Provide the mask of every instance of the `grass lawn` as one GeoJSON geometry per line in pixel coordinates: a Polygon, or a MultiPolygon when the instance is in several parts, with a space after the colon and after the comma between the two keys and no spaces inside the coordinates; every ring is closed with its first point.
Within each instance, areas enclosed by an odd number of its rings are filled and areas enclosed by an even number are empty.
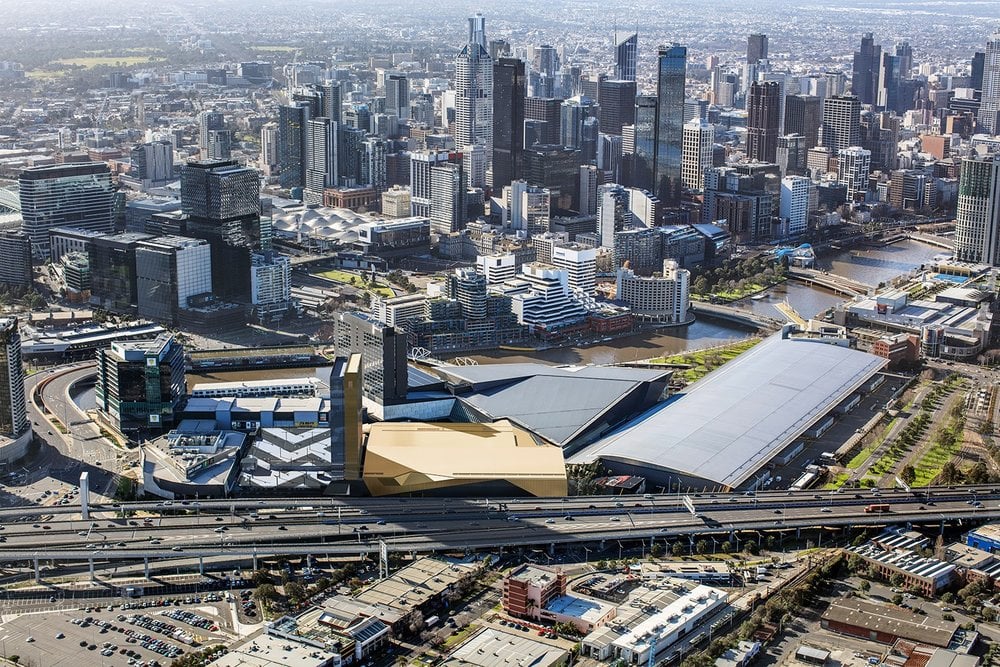
{"type": "Polygon", "coordinates": [[[386,286],[379,284],[377,284],[373,287],[368,288],[368,291],[374,294],[385,297],[393,297],[395,294],[392,289],[386,286]]]}
{"type": "Polygon", "coordinates": [[[845,466],[849,469],[856,469],[862,466],[870,457],[874,452],[884,441],[886,437],[899,418],[893,418],[886,427],[881,437],[876,440],[870,445],[864,448],[855,455],[845,466]]]}
{"type": "Polygon", "coordinates": [[[318,276],[342,283],[350,284],[353,278],[356,284],[360,284],[361,280],[361,275],[339,270],[329,270],[317,274],[318,276]]]}
{"type": "Polygon", "coordinates": [[[652,359],[650,363],[673,365],[688,365],[689,368],[679,371],[678,375],[690,383],[703,377],[713,370],[733,359],[760,342],[760,338],[749,338],[729,345],[664,357],[652,359]]]}
{"type": "Polygon", "coordinates": [[[850,474],[846,472],[838,473],[834,479],[821,487],[824,490],[832,490],[840,488],[849,478],[850,474]]]}
{"type": "Polygon", "coordinates": [[[53,61],[50,65],[61,65],[75,67],[81,66],[89,69],[100,66],[121,66],[125,67],[147,63],[154,63],[163,62],[165,58],[156,56],[132,55],[121,55],[117,56],[97,56],[70,58],[53,61]]]}
{"type": "Polygon", "coordinates": [[[471,624],[445,639],[443,646],[444,649],[451,649],[469,637],[473,632],[479,628],[479,624],[471,624]]]}

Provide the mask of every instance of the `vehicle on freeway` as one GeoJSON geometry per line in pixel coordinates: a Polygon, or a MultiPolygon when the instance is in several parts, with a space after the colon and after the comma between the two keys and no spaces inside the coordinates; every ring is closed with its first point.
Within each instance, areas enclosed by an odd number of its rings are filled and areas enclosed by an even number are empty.
{"type": "Polygon", "coordinates": [[[872,504],[865,507],[865,513],[886,513],[890,512],[890,504],[872,504]]]}

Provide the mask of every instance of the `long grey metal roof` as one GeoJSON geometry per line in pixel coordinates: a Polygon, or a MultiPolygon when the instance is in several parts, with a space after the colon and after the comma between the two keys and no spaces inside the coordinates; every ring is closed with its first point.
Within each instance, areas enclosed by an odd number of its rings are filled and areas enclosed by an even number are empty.
{"type": "Polygon", "coordinates": [[[784,339],[777,333],[698,382],[662,406],[652,410],[569,458],[571,463],[582,463],[601,458],[695,477],[731,487],[739,486],[785,447],[885,365],[887,359],[817,340],[793,338],[784,339]]]}
{"type": "Polygon", "coordinates": [[[452,382],[469,384],[472,391],[456,394],[459,400],[493,419],[507,418],[553,443],[565,446],[578,434],[597,421],[641,384],[665,379],[671,370],[638,369],[604,366],[580,366],[556,367],[532,363],[520,363],[438,368],[452,382]]]}

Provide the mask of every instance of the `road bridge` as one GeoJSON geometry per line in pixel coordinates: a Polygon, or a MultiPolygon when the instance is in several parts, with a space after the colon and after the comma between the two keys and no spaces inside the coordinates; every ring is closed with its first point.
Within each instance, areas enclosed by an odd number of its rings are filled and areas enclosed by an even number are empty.
{"type": "Polygon", "coordinates": [[[793,267],[788,270],[788,278],[809,284],[814,284],[846,296],[852,297],[869,293],[875,287],[855,280],[817,270],[798,267],[793,267]]]}
{"type": "Polygon", "coordinates": [[[690,310],[697,315],[703,315],[722,319],[755,329],[767,331],[778,331],[785,323],[778,319],[756,314],[750,311],[720,304],[716,304],[700,301],[696,302],[692,301],[690,310]]]}
{"type": "Polygon", "coordinates": [[[17,213],[21,211],[21,205],[17,186],[0,186],[0,210],[5,210],[17,213]]]}
{"type": "Polygon", "coordinates": [[[908,232],[907,238],[926,244],[952,251],[954,250],[954,241],[948,238],[933,234],[921,232],[908,232]]]}

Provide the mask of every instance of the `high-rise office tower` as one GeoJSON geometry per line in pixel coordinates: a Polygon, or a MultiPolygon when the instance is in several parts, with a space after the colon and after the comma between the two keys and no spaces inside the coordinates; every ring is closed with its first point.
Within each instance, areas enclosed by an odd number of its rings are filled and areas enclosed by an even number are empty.
{"type": "Polygon", "coordinates": [[[338,164],[337,168],[338,174],[338,186],[345,187],[355,187],[361,179],[361,162],[363,155],[363,144],[368,133],[359,129],[340,126],[338,133],[338,164]]]}
{"type": "Polygon", "coordinates": [[[612,135],[601,133],[598,138],[597,159],[597,168],[606,174],[605,182],[620,182],[621,170],[621,163],[623,155],[623,145],[622,137],[618,135],[612,135]]]}
{"type": "Polygon", "coordinates": [[[198,114],[199,132],[199,144],[200,154],[202,159],[208,159],[209,155],[208,151],[209,145],[210,132],[215,131],[222,131],[226,129],[224,116],[221,112],[209,111],[203,111],[198,114]]]}
{"type": "Polygon", "coordinates": [[[339,126],[327,117],[310,118],[307,124],[308,150],[307,149],[306,180],[303,201],[308,204],[322,204],[324,189],[339,185],[338,162],[339,126]]]}
{"type": "Polygon", "coordinates": [[[437,234],[444,235],[461,230],[465,227],[466,215],[465,195],[466,191],[466,180],[462,163],[458,162],[448,162],[431,167],[430,172],[431,199],[430,216],[431,231],[437,234]]]}
{"type": "Polygon", "coordinates": [[[559,61],[557,52],[554,46],[544,44],[533,48],[532,66],[533,70],[549,78],[554,78],[555,74],[559,67],[559,61]]]}
{"type": "Polygon", "coordinates": [[[1000,30],[994,32],[987,44],[983,66],[981,105],[978,112],[978,123],[980,130],[992,134],[1000,132],[1000,80],[1000,30]]]}
{"type": "Polygon", "coordinates": [[[378,194],[386,191],[388,187],[387,160],[388,144],[385,139],[371,137],[362,142],[360,185],[370,185],[378,194]]]}
{"type": "Polygon", "coordinates": [[[774,163],[776,157],[777,139],[780,133],[780,120],[781,86],[776,82],[754,82],[750,84],[747,106],[747,159],[774,163]]]}
{"type": "Polygon", "coordinates": [[[49,248],[49,230],[56,227],[67,226],[108,233],[113,232],[115,212],[115,194],[108,165],[102,163],[68,163],[24,168],[18,178],[22,223],[22,232],[30,236],[35,256],[47,257],[49,248]]]}
{"type": "Polygon", "coordinates": [[[232,133],[228,130],[209,130],[208,135],[207,148],[202,151],[202,159],[217,160],[228,159],[231,157],[232,133]]]}
{"type": "Polygon", "coordinates": [[[823,106],[821,136],[821,145],[830,148],[832,154],[836,155],[839,151],[860,144],[860,120],[861,100],[854,96],[835,96],[823,100],[823,106]]]}
{"type": "Polygon", "coordinates": [[[385,79],[386,112],[392,114],[396,115],[400,122],[403,122],[410,119],[409,89],[409,82],[406,74],[396,73],[388,73],[385,79]]]}
{"type": "Polygon", "coordinates": [[[704,186],[704,171],[713,165],[714,135],[714,126],[706,121],[699,119],[694,119],[684,125],[683,132],[682,167],[682,180],[684,187],[690,190],[702,190],[704,186]]]}
{"type": "Polygon", "coordinates": [[[211,249],[206,240],[175,236],[165,236],[137,243],[136,251],[138,316],[176,326],[181,309],[187,308],[191,297],[213,293],[211,249]]]}
{"type": "Polygon", "coordinates": [[[154,340],[117,342],[97,352],[97,380],[95,392],[97,408],[108,416],[119,431],[132,437],[141,437],[151,432],[160,432],[173,427],[175,413],[186,392],[184,369],[184,348],[169,334],[162,334],[154,340]]]}
{"type": "Polygon", "coordinates": [[[600,186],[598,193],[597,218],[597,232],[601,247],[614,248],[614,241],[615,233],[624,230],[631,222],[631,214],[629,208],[629,190],[621,185],[612,183],[600,186]]]}
{"type": "Polygon", "coordinates": [[[655,185],[655,172],[657,125],[657,97],[649,95],[639,95],[636,99],[636,106],[634,130],[634,142],[633,151],[629,160],[628,177],[625,184],[630,186],[652,191],[655,185]]]}
{"type": "Polygon", "coordinates": [[[319,85],[316,88],[321,92],[322,107],[319,115],[329,118],[334,122],[339,124],[342,123],[342,99],[341,86],[340,82],[331,80],[319,85]]]}
{"type": "Polygon", "coordinates": [[[819,130],[822,120],[822,116],[820,98],[815,95],[787,95],[785,99],[784,133],[788,135],[793,134],[799,134],[804,137],[807,149],[815,147],[818,143],[819,130]]]}
{"type": "Polygon", "coordinates": [[[491,184],[494,188],[499,189],[520,178],[523,163],[525,106],[526,90],[525,63],[519,59],[503,57],[495,62],[493,68],[493,138],[492,175],[491,184]]]}
{"type": "MultiPolygon", "coordinates": [[[[539,132],[536,143],[548,145],[559,143],[561,110],[562,100],[557,98],[548,98],[526,97],[525,102],[525,119],[540,121],[544,123],[539,132]]],[[[525,139],[525,147],[528,147],[526,134],[525,139]]]]}
{"type": "Polygon", "coordinates": [[[461,148],[462,160],[462,164],[466,187],[485,189],[487,185],[488,158],[484,149],[482,146],[473,145],[461,148]]]}
{"type": "Polygon", "coordinates": [[[881,61],[882,50],[880,45],[875,45],[872,33],[864,33],[859,50],[854,53],[852,80],[852,93],[864,104],[872,105],[876,104],[877,98],[878,71],[881,61]]]}
{"type": "Polygon", "coordinates": [[[654,179],[656,196],[668,206],[676,204],[680,199],[682,189],[681,176],[681,164],[686,73],[687,47],[676,45],[659,48],[658,60],[655,159],[654,179]]]}
{"type": "Polygon", "coordinates": [[[260,157],[260,168],[265,176],[270,176],[277,175],[279,170],[278,149],[278,128],[276,123],[268,123],[263,126],[260,131],[261,152],[260,157]]]}
{"type": "Polygon", "coordinates": [[[581,215],[592,215],[596,214],[597,201],[597,189],[601,181],[601,173],[598,167],[593,164],[580,165],[579,178],[579,211],[581,215]]]}
{"type": "Polygon", "coordinates": [[[88,254],[90,268],[91,304],[115,312],[133,312],[137,304],[136,249],[138,242],[154,238],[150,235],[139,233],[120,234],[95,237],[91,242],[88,254]]]}
{"type": "Polygon", "coordinates": [[[484,45],[477,42],[470,42],[461,51],[456,59],[455,90],[455,128],[454,133],[456,146],[479,145],[484,147],[488,155],[492,158],[493,106],[493,66],[492,61],[484,45]]]}
{"type": "Polygon", "coordinates": [[[810,189],[813,185],[809,178],[802,176],[787,176],[782,179],[781,184],[779,210],[779,215],[786,228],[787,235],[792,237],[800,235],[806,231],[808,224],[809,202],[810,189]]]}
{"type": "Polygon", "coordinates": [[[805,173],[807,162],[807,156],[808,150],[804,136],[796,133],[784,135],[778,138],[778,142],[776,154],[776,162],[783,175],[800,175],[805,173]]]}
{"type": "Polygon", "coordinates": [[[410,204],[410,215],[429,218],[431,214],[432,202],[432,194],[431,171],[433,167],[446,163],[450,160],[461,160],[461,154],[447,151],[425,150],[409,153],[411,195],[410,204]]]}
{"type": "Polygon", "coordinates": [[[567,271],[568,285],[570,289],[582,291],[586,295],[593,296],[596,289],[596,264],[597,248],[586,248],[574,243],[556,244],[552,249],[551,265],[567,271]]]}
{"type": "Polygon", "coordinates": [[[616,80],[632,81],[636,81],[637,64],[637,34],[634,33],[624,38],[622,41],[616,43],[616,49],[615,68],[614,72],[616,80]]]}
{"type": "Polygon", "coordinates": [[[906,79],[911,78],[911,73],[913,66],[913,51],[908,41],[903,41],[895,45],[895,54],[900,60],[900,66],[901,78],[906,79]]]}
{"type": "Polygon", "coordinates": [[[599,118],[601,130],[604,134],[621,135],[623,126],[634,124],[635,112],[636,84],[634,80],[625,80],[605,79],[599,83],[599,118]]]}
{"type": "Polygon", "coordinates": [[[857,145],[838,151],[838,183],[847,186],[847,198],[849,202],[863,202],[866,196],[871,163],[871,152],[857,145]]]}
{"type": "Polygon", "coordinates": [[[746,61],[749,64],[757,64],[759,61],[768,59],[768,37],[764,34],[749,34],[748,41],[746,61]]]}
{"type": "MultiPolygon", "coordinates": [[[[560,144],[568,148],[583,150],[583,127],[586,120],[592,118],[596,119],[599,111],[598,106],[592,99],[578,96],[562,101],[560,117],[560,144]]],[[[585,153],[582,157],[585,162],[595,157],[596,151],[596,137],[595,135],[594,155],[585,153]]]]}
{"type": "Polygon", "coordinates": [[[498,40],[489,40],[488,48],[491,58],[495,61],[502,57],[510,57],[512,54],[510,43],[505,40],[500,39],[498,40]]]}
{"type": "Polygon", "coordinates": [[[211,248],[213,293],[221,298],[244,303],[250,299],[250,274],[251,254],[256,251],[270,249],[270,228],[262,224],[260,198],[260,182],[258,173],[233,161],[214,162],[189,162],[183,167],[181,177],[181,200],[183,212],[188,215],[186,235],[207,240],[211,248]]]}
{"type": "Polygon", "coordinates": [[[993,154],[963,158],[961,168],[955,234],[955,255],[958,260],[1000,266],[1000,156],[993,154]]]}
{"type": "Polygon", "coordinates": [[[476,13],[476,15],[468,18],[468,24],[469,30],[468,43],[480,45],[486,51],[487,45],[485,23],[485,17],[480,13],[476,13]]]}
{"type": "Polygon", "coordinates": [[[901,66],[902,57],[883,52],[878,71],[878,80],[876,100],[876,107],[881,110],[892,111],[901,114],[909,109],[911,100],[905,100],[902,91],[903,72],[901,66]]]}
{"type": "Polygon", "coordinates": [[[13,230],[1,230],[0,235],[0,283],[23,288],[31,288],[33,279],[33,266],[31,240],[26,234],[13,230]]]}
{"type": "Polygon", "coordinates": [[[338,356],[362,354],[362,392],[365,398],[380,404],[398,403],[405,400],[408,386],[407,345],[406,332],[380,323],[369,314],[357,312],[346,312],[338,315],[334,322],[334,334],[335,350],[338,356]]]}
{"type": "Polygon", "coordinates": [[[278,112],[277,147],[278,151],[279,185],[284,188],[305,187],[305,172],[308,159],[308,122],[310,118],[310,106],[302,102],[291,105],[279,105],[278,112]]]}
{"type": "Polygon", "coordinates": [[[975,52],[970,64],[971,69],[970,80],[970,87],[981,94],[983,86],[985,61],[986,56],[985,52],[975,52]]]}
{"type": "Polygon", "coordinates": [[[156,141],[137,145],[130,150],[130,164],[129,175],[145,185],[147,181],[149,185],[163,184],[173,179],[174,175],[173,144],[168,141],[156,141]]]}
{"type": "MultiPolygon", "coordinates": [[[[27,413],[20,335],[18,329],[18,321],[16,317],[0,317],[0,434],[12,438],[25,434],[30,428],[27,413]]],[[[0,457],[9,462],[21,456],[12,451],[8,452],[6,446],[0,457]]]]}

